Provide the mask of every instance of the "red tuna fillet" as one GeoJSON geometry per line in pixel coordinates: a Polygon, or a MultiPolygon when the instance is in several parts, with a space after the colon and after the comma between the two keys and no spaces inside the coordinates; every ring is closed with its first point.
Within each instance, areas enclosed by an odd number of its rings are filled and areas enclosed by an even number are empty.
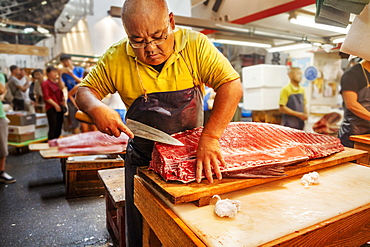
{"type": "MultiPolygon", "coordinates": [[[[344,148],[339,139],[331,136],[305,132],[291,128],[273,124],[249,122],[236,122],[230,123],[219,140],[222,152],[226,165],[220,167],[223,177],[241,177],[246,178],[279,176],[283,175],[283,167],[287,165],[303,161],[309,159],[324,157],[336,152],[344,151],[344,148]]],[[[149,169],[153,170],[158,173],[166,180],[180,181],[185,183],[195,181],[196,153],[199,140],[203,127],[199,127],[194,129],[174,134],[172,136],[185,144],[185,146],[175,146],[159,143],[155,144],[149,169]]]]}
{"type": "Polygon", "coordinates": [[[50,147],[82,147],[103,146],[107,146],[117,144],[123,144],[127,145],[128,141],[128,137],[125,133],[121,133],[120,137],[111,136],[107,134],[103,133],[99,131],[93,131],[91,132],[81,133],[57,139],[49,140],[48,143],[50,147]]]}

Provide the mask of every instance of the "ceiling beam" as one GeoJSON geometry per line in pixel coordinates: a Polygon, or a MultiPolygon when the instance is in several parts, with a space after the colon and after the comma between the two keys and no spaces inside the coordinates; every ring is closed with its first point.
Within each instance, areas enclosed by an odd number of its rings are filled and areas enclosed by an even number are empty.
{"type": "MultiPolygon", "coordinates": [[[[291,2],[279,5],[278,6],[263,10],[241,18],[231,21],[231,23],[238,24],[245,24],[259,20],[266,18],[283,13],[291,11],[310,5],[315,4],[316,0],[296,0],[291,2]]],[[[215,30],[203,30],[202,33],[206,34],[210,34],[216,32],[215,30]]]]}

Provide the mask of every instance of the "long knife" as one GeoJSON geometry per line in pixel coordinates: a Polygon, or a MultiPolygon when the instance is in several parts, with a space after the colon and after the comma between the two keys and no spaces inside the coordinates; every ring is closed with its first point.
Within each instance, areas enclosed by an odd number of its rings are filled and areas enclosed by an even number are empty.
{"type": "MultiPolygon", "coordinates": [[[[126,125],[134,134],[136,136],[146,139],[163,143],[173,145],[180,146],[184,146],[184,144],[163,131],[154,128],[145,124],[136,121],[131,119],[127,119],[126,124],[126,125]]],[[[75,117],[79,120],[88,123],[94,123],[92,118],[87,114],[79,110],[79,111],[76,112],[75,117]]]]}

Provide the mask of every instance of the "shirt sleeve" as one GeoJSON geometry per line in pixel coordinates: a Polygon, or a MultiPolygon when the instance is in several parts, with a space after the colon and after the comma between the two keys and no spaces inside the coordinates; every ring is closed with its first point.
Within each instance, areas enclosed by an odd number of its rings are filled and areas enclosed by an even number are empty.
{"type": "Polygon", "coordinates": [[[239,75],[232,66],[229,61],[214,45],[204,34],[198,33],[197,42],[196,40],[197,50],[196,54],[197,58],[197,65],[201,80],[206,85],[212,87],[216,91],[224,83],[236,80],[241,77],[239,75]]]}
{"type": "Polygon", "coordinates": [[[0,82],[5,85],[6,79],[5,81],[5,77],[1,72],[0,75],[0,82]]]}
{"type": "Polygon", "coordinates": [[[50,92],[48,88],[47,81],[44,81],[41,85],[42,90],[43,94],[43,97],[45,101],[51,98],[49,92],[50,92]]]}
{"type": "Polygon", "coordinates": [[[366,87],[366,83],[367,82],[363,83],[364,79],[363,73],[361,67],[361,65],[355,65],[343,73],[340,83],[341,87],[341,92],[346,91],[350,91],[359,92],[365,85],[366,87]]]}
{"type": "Polygon", "coordinates": [[[104,98],[110,93],[112,94],[116,92],[113,81],[109,75],[110,65],[110,63],[114,63],[116,61],[110,61],[111,57],[108,55],[111,53],[110,48],[99,60],[97,64],[93,67],[89,73],[83,80],[80,85],[81,86],[92,88],[98,93],[102,100],[104,98]]]}
{"type": "Polygon", "coordinates": [[[287,104],[289,96],[289,93],[286,87],[283,87],[280,93],[280,96],[279,105],[285,106],[287,104]]]}

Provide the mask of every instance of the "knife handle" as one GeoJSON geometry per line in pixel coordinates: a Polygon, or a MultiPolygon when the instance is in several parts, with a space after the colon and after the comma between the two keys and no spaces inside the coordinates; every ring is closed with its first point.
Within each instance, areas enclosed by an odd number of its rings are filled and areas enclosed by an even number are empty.
{"type": "Polygon", "coordinates": [[[93,124],[94,124],[94,122],[92,118],[87,114],[86,113],[79,110],[78,110],[75,115],[75,118],[86,123],[93,124]]]}

